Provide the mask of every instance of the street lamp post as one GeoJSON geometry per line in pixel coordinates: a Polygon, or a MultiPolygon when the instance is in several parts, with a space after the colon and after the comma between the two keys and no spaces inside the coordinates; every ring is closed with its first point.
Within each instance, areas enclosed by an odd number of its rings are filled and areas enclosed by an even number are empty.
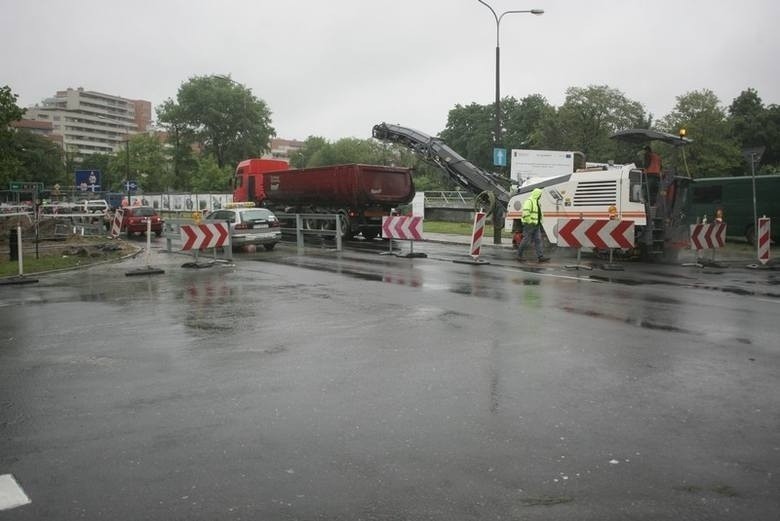
{"type": "Polygon", "coordinates": [[[529,13],[537,16],[544,14],[544,10],[540,9],[520,10],[510,10],[497,14],[495,10],[483,0],[476,0],[480,3],[486,6],[494,16],[496,24],[496,47],[495,58],[496,64],[495,69],[496,73],[495,88],[495,126],[494,143],[496,147],[500,146],[502,138],[500,115],[500,23],[503,17],[508,14],[519,13],[529,13]]]}

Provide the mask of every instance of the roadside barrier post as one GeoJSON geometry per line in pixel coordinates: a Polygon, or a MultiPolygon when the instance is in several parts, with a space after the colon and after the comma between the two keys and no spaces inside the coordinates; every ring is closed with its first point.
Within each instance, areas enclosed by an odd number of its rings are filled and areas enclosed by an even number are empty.
{"type": "Polygon", "coordinates": [[[340,215],[336,215],[335,222],[336,242],[336,246],[338,252],[342,251],[342,236],[341,219],[340,215]]]}
{"type": "Polygon", "coordinates": [[[126,272],[126,276],[147,275],[163,274],[164,270],[152,267],[150,264],[151,238],[151,218],[147,218],[146,221],[147,225],[146,234],[146,246],[144,258],[145,258],[146,267],[133,270],[126,272]]]}
{"type": "Polygon", "coordinates": [[[304,249],[303,224],[303,218],[301,214],[296,214],[296,242],[298,250],[300,251],[304,249]]]}
{"type": "Polygon", "coordinates": [[[14,277],[10,277],[6,279],[0,279],[0,285],[13,284],[18,284],[35,283],[39,281],[37,279],[29,278],[24,276],[23,263],[23,255],[22,232],[21,226],[17,225],[16,234],[17,245],[18,275],[14,277]]]}
{"type": "Polygon", "coordinates": [[[409,240],[410,244],[410,252],[406,254],[398,254],[396,256],[410,258],[415,257],[426,258],[427,254],[414,252],[413,245],[415,240],[423,240],[422,230],[423,224],[423,218],[419,216],[402,216],[392,215],[382,217],[382,237],[388,239],[390,251],[381,254],[392,254],[392,239],[409,240]]]}
{"type": "MultiPolygon", "coordinates": [[[[232,234],[228,233],[227,241],[225,246],[223,246],[224,255],[228,261],[233,261],[233,255],[232,234]]],[[[225,225],[230,231],[230,222],[225,220],[225,225]]],[[[215,250],[216,253],[216,247],[215,250]]]]}
{"type": "Polygon", "coordinates": [[[110,238],[116,239],[120,235],[121,229],[121,225],[123,218],[124,210],[120,208],[115,211],[114,219],[112,220],[110,238]]]}
{"type": "Polygon", "coordinates": [[[193,251],[194,258],[194,262],[186,263],[181,267],[192,267],[197,268],[214,266],[217,262],[216,255],[216,248],[221,247],[231,247],[230,238],[230,227],[228,223],[224,222],[216,222],[207,224],[188,224],[180,226],[180,230],[182,241],[182,251],[193,251]],[[198,264],[198,254],[199,250],[206,250],[210,248],[214,248],[215,258],[213,262],[206,264],[198,264]]]}
{"type": "Polygon", "coordinates": [[[634,246],[635,225],[633,221],[580,219],[559,219],[557,223],[558,237],[558,247],[577,247],[577,264],[573,266],[563,266],[569,269],[593,269],[593,266],[584,266],[580,265],[581,257],[581,250],[584,246],[601,250],[608,249],[610,253],[610,264],[601,268],[609,270],[618,270],[622,267],[612,265],[613,248],[629,249],[634,246]]]}
{"type": "Polygon", "coordinates": [[[708,223],[704,222],[699,224],[690,225],[690,247],[696,251],[696,261],[692,266],[703,267],[705,264],[710,265],[718,265],[715,261],[715,250],[725,245],[726,232],[727,226],[725,222],[718,222],[708,223]],[[711,249],[711,260],[705,262],[700,256],[700,252],[705,249],[711,249]]]}
{"type": "Polygon", "coordinates": [[[771,219],[764,216],[758,219],[758,232],[756,236],[757,252],[757,257],[763,266],[770,260],[771,226],[771,219]]]}
{"type": "Polygon", "coordinates": [[[473,228],[469,254],[471,258],[470,260],[454,260],[453,262],[466,264],[483,265],[489,264],[489,262],[480,259],[481,247],[486,218],[486,213],[481,210],[475,213],[473,228]]]}
{"type": "Polygon", "coordinates": [[[18,270],[18,276],[23,278],[23,254],[22,235],[21,226],[17,226],[17,248],[18,270]]]}

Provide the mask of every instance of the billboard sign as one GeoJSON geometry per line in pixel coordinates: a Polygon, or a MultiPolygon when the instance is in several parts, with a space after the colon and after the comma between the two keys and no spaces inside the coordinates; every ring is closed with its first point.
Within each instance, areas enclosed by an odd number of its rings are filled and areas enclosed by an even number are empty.
{"type": "Polygon", "coordinates": [[[520,185],[532,178],[545,178],[571,174],[574,170],[574,156],[573,152],[563,151],[535,150],[513,149],[511,156],[511,167],[510,174],[512,181],[520,185]]]}
{"type": "Polygon", "coordinates": [[[75,185],[77,189],[84,192],[88,191],[95,192],[101,190],[101,170],[75,170],[75,185]]]}

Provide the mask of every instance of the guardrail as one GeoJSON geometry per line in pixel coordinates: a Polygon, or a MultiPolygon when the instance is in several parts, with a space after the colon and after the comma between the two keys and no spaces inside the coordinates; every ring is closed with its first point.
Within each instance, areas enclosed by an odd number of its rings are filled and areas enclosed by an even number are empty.
{"type": "Polygon", "coordinates": [[[192,219],[186,219],[166,218],[164,221],[163,228],[166,238],[166,250],[171,253],[172,249],[172,243],[174,236],[178,241],[180,237],[180,231],[181,225],[189,224],[193,224],[196,222],[192,219]]]}
{"type": "Polygon", "coordinates": [[[296,236],[296,243],[299,250],[302,250],[304,246],[304,235],[334,236],[336,240],[336,251],[342,251],[342,238],[341,219],[338,214],[283,214],[281,218],[288,218],[294,215],[295,219],[295,228],[283,227],[281,232],[295,232],[296,236]],[[306,222],[334,221],[334,225],[333,229],[321,227],[316,229],[304,226],[306,222]]]}
{"type": "Polygon", "coordinates": [[[470,193],[461,191],[425,191],[425,206],[436,208],[465,208],[474,209],[474,195],[470,193]]]}

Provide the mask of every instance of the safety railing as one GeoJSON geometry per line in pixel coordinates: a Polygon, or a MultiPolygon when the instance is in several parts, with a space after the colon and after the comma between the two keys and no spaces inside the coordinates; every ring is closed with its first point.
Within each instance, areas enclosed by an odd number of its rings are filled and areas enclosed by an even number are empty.
{"type": "Polygon", "coordinates": [[[281,231],[288,234],[295,233],[297,248],[304,249],[304,235],[321,236],[332,236],[336,238],[336,251],[342,251],[342,216],[335,214],[284,214],[278,215],[284,224],[289,224],[285,227],[282,227],[281,231]],[[294,222],[294,227],[288,225],[294,222]],[[294,217],[294,221],[290,217],[294,217]]]}
{"type": "Polygon", "coordinates": [[[435,208],[474,208],[474,197],[472,193],[461,191],[425,191],[425,206],[435,208]]]}

